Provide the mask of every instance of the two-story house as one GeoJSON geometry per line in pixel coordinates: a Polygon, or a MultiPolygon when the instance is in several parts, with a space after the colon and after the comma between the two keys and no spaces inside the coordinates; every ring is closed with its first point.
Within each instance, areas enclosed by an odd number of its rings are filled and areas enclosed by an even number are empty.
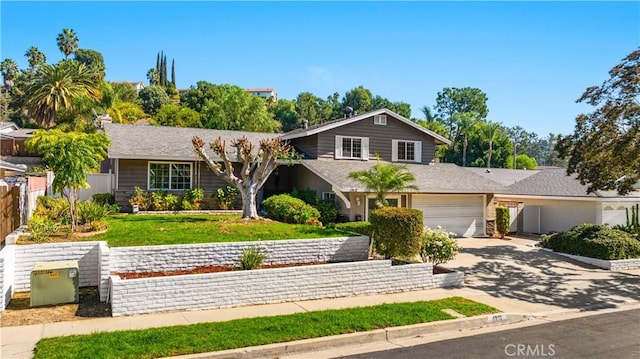
{"type": "Polygon", "coordinates": [[[296,129],[284,134],[242,132],[187,128],[109,124],[105,125],[105,132],[112,142],[109,152],[110,169],[115,174],[114,191],[117,201],[126,207],[136,185],[147,190],[181,191],[185,189],[199,187],[209,193],[226,183],[212,173],[195,155],[190,141],[196,134],[208,142],[219,136],[228,142],[245,134],[254,144],[263,138],[279,137],[290,142],[296,150],[304,155],[304,159],[291,166],[281,165],[271,176],[263,188],[262,197],[289,192],[294,188],[300,189],[311,188],[320,196],[336,199],[342,215],[351,220],[366,220],[374,206],[374,194],[366,191],[362,184],[347,178],[348,172],[368,169],[376,163],[376,155],[383,162],[403,163],[415,176],[418,190],[399,193],[390,193],[387,197],[391,205],[421,209],[424,214],[424,224],[433,227],[440,226],[461,236],[481,236],[492,232],[493,208],[493,193],[504,191],[504,186],[452,164],[437,163],[435,156],[436,145],[449,145],[448,140],[387,109],[381,109],[354,116],[349,116],[315,126],[296,129]]]}

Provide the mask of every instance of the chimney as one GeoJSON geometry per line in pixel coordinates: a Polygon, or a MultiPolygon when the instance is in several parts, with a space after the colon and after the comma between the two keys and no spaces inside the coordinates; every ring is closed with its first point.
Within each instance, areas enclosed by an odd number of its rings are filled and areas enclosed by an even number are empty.
{"type": "Polygon", "coordinates": [[[302,119],[302,127],[303,129],[307,129],[308,127],[308,120],[306,119],[302,119]]]}
{"type": "Polygon", "coordinates": [[[344,112],[345,118],[351,118],[353,114],[353,108],[349,106],[347,106],[344,112]]]}

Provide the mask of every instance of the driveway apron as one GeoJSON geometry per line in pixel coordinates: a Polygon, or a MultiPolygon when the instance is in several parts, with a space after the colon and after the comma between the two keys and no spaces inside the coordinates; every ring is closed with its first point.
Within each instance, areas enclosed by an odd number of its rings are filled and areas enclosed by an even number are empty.
{"type": "Polygon", "coordinates": [[[456,259],[447,263],[445,267],[465,271],[465,288],[481,291],[497,298],[514,299],[531,304],[561,309],[601,309],[640,301],[640,270],[610,271],[579,262],[533,247],[533,240],[515,238],[511,240],[470,238],[463,238],[458,240],[461,250],[456,259]]]}

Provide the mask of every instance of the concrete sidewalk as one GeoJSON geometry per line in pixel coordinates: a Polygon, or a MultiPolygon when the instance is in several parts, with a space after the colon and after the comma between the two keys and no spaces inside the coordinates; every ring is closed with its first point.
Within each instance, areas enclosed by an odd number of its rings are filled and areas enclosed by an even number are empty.
{"type": "Polygon", "coordinates": [[[94,332],[139,329],[231,320],[242,318],[288,314],[329,309],[336,309],[360,306],[368,306],[386,303],[432,300],[455,296],[459,296],[490,305],[506,313],[533,313],[552,312],[561,308],[545,305],[533,304],[512,299],[497,298],[476,290],[464,288],[456,288],[448,289],[441,288],[390,294],[339,298],[261,305],[208,310],[188,311],[109,318],[101,318],[23,326],[13,327],[4,327],[0,329],[1,358],[30,358],[36,343],[42,338],[78,334],[89,334],[94,332]]]}

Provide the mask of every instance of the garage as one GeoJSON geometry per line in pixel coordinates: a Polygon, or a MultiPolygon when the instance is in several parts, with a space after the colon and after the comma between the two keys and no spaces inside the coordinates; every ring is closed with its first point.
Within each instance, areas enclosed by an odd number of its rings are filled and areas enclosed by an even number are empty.
{"type": "Polygon", "coordinates": [[[484,195],[412,195],[412,207],[423,211],[424,225],[435,229],[438,225],[450,232],[455,232],[457,236],[462,237],[483,236],[486,234],[485,227],[484,210],[485,206],[484,195]]]}

